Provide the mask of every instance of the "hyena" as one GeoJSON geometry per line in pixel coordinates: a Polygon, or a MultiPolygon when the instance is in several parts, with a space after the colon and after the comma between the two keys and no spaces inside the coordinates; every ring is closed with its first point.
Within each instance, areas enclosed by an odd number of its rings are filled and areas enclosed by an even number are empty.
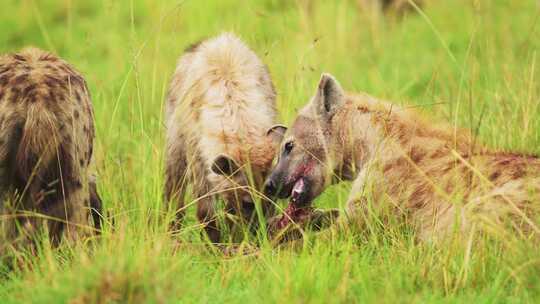
{"type": "MultiPolygon", "coordinates": [[[[204,226],[209,239],[215,243],[220,241],[221,233],[216,216],[217,199],[222,197],[227,212],[237,215],[242,222],[249,223],[255,214],[255,198],[251,196],[261,188],[274,156],[274,150],[279,143],[273,135],[267,136],[266,131],[276,122],[276,93],[267,68],[254,52],[232,34],[226,33],[219,36],[200,42],[188,48],[180,58],[170,86],[166,103],[166,125],[167,129],[165,199],[173,204],[177,215],[173,228],[178,229],[184,213],[184,199],[187,184],[191,184],[197,207],[197,217],[204,226]]],[[[262,208],[264,213],[271,213],[273,207],[269,201],[263,201],[262,208]]]]}
{"type": "MultiPolygon", "coordinates": [[[[300,111],[291,128],[284,136],[277,164],[265,184],[265,194],[291,198],[290,215],[303,214],[297,210],[308,205],[330,184],[343,180],[353,180],[352,189],[347,204],[345,222],[353,220],[363,222],[369,201],[378,210],[390,210],[411,220],[420,240],[432,240],[444,238],[450,231],[468,232],[474,227],[496,229],[512,225],[521,233],[539,233],[537,222],[540,206],[540,159],[536,156],[495,151],[476,143],[467,132],[445,124],[435,125],[424,120],[420,115],[409,108],[400,107],[364,94],[346,94],[339,84],[331,75],[323,74],[315,94],[309,103],[300,111]]],[[[278,134],[283,134],[283,127],[277,127],[269,130],[278,134]]]]}
{"type": "Polygon", "coordinates": [[[29,48],[17,53],[0,56],[0,206],[3,212],[5,231],[7,237],[12,240],[18,239],[30,241],[26,236],[33,236],[40,228],[45,228],[54,243],[58,243],[63,234],[72,240],[93,230],[89,225],[90,208],[93,208],[94,224],[99,228],[99,214],[101,207],[101,201],[97,193],[94,178],[90,171],[94,136],[93,113],[89,92],[84,78],[70,64],[50,53],[34,48],[29,48]]]}
{"type": "Polygon", "coordinates": [[[393,12],[399,14],[397,15],[402,15],[410,11],[413,11],[417,8],[421,8],[426,0],[358,0],[357,2],[359,7],[364,10],[369,9],[376,13],[384,12],[385,13],[393,12]]]}

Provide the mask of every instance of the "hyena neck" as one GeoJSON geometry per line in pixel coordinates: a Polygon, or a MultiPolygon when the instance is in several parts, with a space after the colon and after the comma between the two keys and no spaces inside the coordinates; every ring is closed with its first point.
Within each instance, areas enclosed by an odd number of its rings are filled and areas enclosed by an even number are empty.
{"type": "Polygon", "coordinates": [[[479,144],[475,145],[463,131],[457,130],[449,125],[435,125],[426,121],[417,113],[409,109],[383,102],[374,103],[372,98],[367,105],[364,99],[373,97],[354,96],[350,98],[343,110],[336,114],[333,125],[333,130],[338,130],[339,136],[336,137],[338,149],[337,155],[340,159],[338,169],[340,177],[344,179],[354,178],[366,165],[375,163],[384,164],[393,162],[401,158],[405,158],[409,161],[415,163],[421,161],[423,155],[432,155],[432,157],[442,157],[446,156],[454,151],[461,155],[476,153],[485,149],[479,144]]]}

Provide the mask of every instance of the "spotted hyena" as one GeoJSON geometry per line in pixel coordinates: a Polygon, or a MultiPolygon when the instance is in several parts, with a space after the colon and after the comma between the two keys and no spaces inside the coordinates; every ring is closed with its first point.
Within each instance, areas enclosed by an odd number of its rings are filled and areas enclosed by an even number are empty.
{"type": "Polygon", "coordinates": [[[291,214],[300,213],[298,209],[307,206],[331,184],[341,180],[353,180],[345,219],[361,221],[368,204],[367,196],[371,196],[375,208],[383,208],[412,219],[420,239],[436,239],[444,236],[453,229],[463,232],[469,231],[472,227],[501,228],[511,224],[520,231],[538,233],[538,218],[540,206],[540,158],[528,155],[494,151],[474,142],[466,131],[455,131],[454,127],[444,124],[439,126],[426,121],[412,110],[388,103],[364,94],[349,94],[344,92],[339,84],[331,75],[323,74],[314,97],[301,111],[284,137],[277,164],[265,185],[265,193],[291,199],[291,214]]]}
{"type": "MultiPolygon", "coordinates": [[[[272,135],[266,135],[266,130],[276,122],[275,91],[267,68],[254,52],[232,34],[227,33],[204,41],[188,48],[180,59],[173,77],[166,102],[166,127],[167,127],[165,196],[167,201],[174,203],[177,216],[174,227],[178,228],[184,213],[184,198],[188,184],[192,185],[193,197],[197,205],[197,217],[204,226],[210,240],[215,243],[220,241],[221,232],[216,217],[217,198],[222,198],[227,212],[246,224],[253,220],[256,213],[255,204],[258,195],[257,190],[262,186],[266,173],[270,169],[275,147],[278,143],[272,135]]],[[[262,208],[265,213],[271,213],[272,208],[269,202],[263,201],[262,208]]]]}
{"type": "Polygon", "coordinates": [[[73,67],[63,60],[52,54],[35,48],[30,48],[17,53],[0,56],[0,202],[5,218],[14,218],[14,221],[3,221],[6,235],[11,239],[20,239],[22,235],[31,236],[37,229],[45,226],[52,240],[58,243],[63,233],[73,239],[88,230],[90,206],[94,208],[95,224],[99,226],[98,214],[100,207],[100,201],[89,167],[91,163],[94,132],[92,107],[88,89],[84,79],[73,67]]]}
{"type": "Polygon", "coordinates": [[[413,11],[421,7],[428,0],[357,0],[359,7],[364,10],[370,10],[375,13],[383,12],[387,13],[392,12],[402,15],[410,11],[413,11]]]}

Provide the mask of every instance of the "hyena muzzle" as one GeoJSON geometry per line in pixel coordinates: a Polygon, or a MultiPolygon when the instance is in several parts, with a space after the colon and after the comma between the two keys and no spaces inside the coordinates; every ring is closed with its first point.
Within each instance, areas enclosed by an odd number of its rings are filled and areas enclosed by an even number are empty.
{"type": "Polygon", "coordinates": [[[21,240],[25,242],[30,241],[41,228],[45,228],[54,244],[58,243],[64,234],[71,240],[87,234],[93,230],[89,225],[89,216],[92,215],[95,228],[100,229],[101,200],[98,195],[94,178],[90,171],[94,136],[93,110],[88,89],[85,80],[71,65],[54,55],[34,48],[30,48],[17,53],[0,56],[0,206],[6,219],[3,223],[5,236],[11,241],[21,240]]]}

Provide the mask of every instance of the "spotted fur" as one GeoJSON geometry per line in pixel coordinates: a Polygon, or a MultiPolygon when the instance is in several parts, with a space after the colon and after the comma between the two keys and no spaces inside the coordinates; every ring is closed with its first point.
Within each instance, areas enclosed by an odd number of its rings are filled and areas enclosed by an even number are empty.
{"type": "Polygon", "coordinates": [[[45,224],[52,240],[57,243],[63,234],[67,234],[72,240],[88,230],[89,207],[100,208],[100,200],[95,189],[95,183],[90,177],[94,133],[93,112],[88,89],[84,78],[68,63],[52,54],[35,48],[30,48],[17,53],[0,56],[0,200],[3,212],[8,217],[16,220],[4,222],[7,236],[12,240],[24,235],[33,235],[36,230],[45,224]],[[18,228],[22,227],[26,230],[22,232],[18,228]]]}

